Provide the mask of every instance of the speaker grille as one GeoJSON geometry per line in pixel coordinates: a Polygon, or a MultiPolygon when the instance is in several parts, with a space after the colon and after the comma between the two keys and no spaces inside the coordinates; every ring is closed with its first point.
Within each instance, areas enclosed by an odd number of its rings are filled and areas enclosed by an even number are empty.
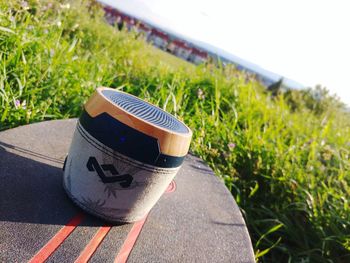
{"type": "Polygon", "coordinates": [[[168,129],[168,130],[180,133],[187,133],[189,132],[188,128],[174,117],[168,113],[140,99],[134,97],[127,94],[112,90],[103,90],[102,93],[106,98],[121,108],[137,117],[155,125],[162,128],[168,129]]]}

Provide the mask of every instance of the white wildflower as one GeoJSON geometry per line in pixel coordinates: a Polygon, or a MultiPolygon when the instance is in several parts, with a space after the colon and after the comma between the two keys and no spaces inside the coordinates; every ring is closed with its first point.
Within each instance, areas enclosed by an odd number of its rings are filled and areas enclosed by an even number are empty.
{"type": "Polygon", "coordinates": [[[70,4],[68,3],[66,4],[62,4],[59,6],[63,9],[69,9],[70,8],[70,4]]]}

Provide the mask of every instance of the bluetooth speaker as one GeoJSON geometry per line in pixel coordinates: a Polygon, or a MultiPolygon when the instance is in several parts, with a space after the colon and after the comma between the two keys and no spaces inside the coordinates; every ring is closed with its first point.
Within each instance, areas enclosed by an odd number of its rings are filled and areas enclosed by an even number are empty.
{"type": "Polygon", "coordinates": [[[171,182],[179,169],[188,151],[192,135],[191,130],[183,123],[170,114],[155,106],[132,95],[109,88],[99,87],[84,106],[84,110],[79,119],[64,166],[64,172],[63,185],[69,197],[82,209],[96,216],[112,222],[134,222],[144,217],[155,204],[171,182]]]}

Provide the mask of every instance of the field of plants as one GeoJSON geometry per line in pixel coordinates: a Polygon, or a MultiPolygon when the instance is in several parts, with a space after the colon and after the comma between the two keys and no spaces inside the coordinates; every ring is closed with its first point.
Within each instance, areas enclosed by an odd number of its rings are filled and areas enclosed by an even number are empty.
{"type": "Polygon", "coordinates": [[[194,66],[157,50],[148,44],[136,33],[120,31],[105,23],[102,10],[97,4],[79,0],[69,2],[36,0],[28,1],[0,1],[0,130],[40,121],[77,117],[81,113],[83,104],[97,86],[109,86],[129,92],[158,105],[185,121],[194,131],[191,152],[203,158],[224,181],[239,205],[249,228],[257,260],[263,262],[350,262],[350,118],[338,101],[321,89],[314,91],[291,91],[273,96],[252,76],[236,71],[233,66],[224,68],[211,65],[194,66]]]}

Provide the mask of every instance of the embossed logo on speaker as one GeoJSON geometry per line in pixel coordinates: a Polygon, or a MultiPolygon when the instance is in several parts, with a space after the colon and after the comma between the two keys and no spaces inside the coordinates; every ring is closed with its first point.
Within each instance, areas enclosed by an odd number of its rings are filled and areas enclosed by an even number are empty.
{"type": "Polygon", "coordinates": [[[133,178],[130,174],[126,174],[120,175],[116,168],[111,164],[99,164],[95,157],[89,157],[89,159],[86,165],[88,170],[91,172],[97,172],[98,176],[99,176],[103,183],[114,183],[118,182],[122,188],[129,188],[133,180],[133,178]],[[105,172],[109,172],[113,176],[106,176],[105,172]]]}

